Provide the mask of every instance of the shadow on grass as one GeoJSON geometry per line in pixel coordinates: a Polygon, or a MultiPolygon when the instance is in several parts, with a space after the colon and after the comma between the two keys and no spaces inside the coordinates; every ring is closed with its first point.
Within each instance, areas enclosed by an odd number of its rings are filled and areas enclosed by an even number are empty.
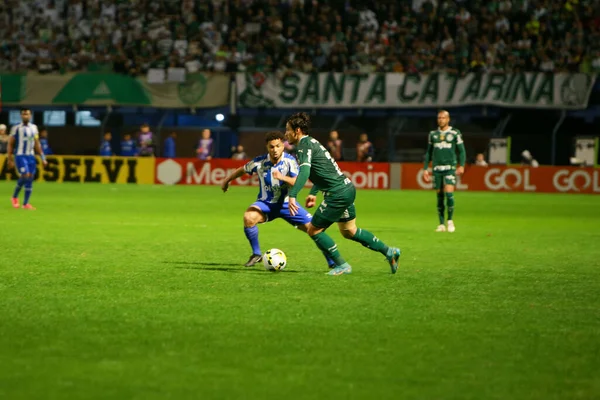
{"type": "MultiPolygon", "coordinates": [[[[170,264],[181,265],[174,268],[183,269],[188,269],[210,271],[230,272],[237,273],[268,273],[262,266],[252,267],[244,267],[243,265],[231,263],[205,262],[168,261],[164,261],[165,264],[170,264]]],[[[281,273],[311,273],[311,271],[297,271],[284,269],[281,273]]]]}
{"type": "Polygon", "coordinates": [[[163,263],[168,264],[182,265],[197,266],[222,266],[241,267],[242,265],[238,263],[215,262],[211,262],[191,261],[163,261],[163,263]]]}

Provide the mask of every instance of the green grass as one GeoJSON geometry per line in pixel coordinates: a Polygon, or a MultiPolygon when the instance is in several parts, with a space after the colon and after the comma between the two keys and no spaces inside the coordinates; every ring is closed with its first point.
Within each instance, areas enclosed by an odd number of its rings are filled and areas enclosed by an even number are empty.
{"type": "Polygon", "coordinates": [[[341,237],[337,231],[330,232],[354,270],[351,276],[327,277],[323,257],[308,237],[279,220],[259,227],[263,249],[281,247],[288,256],[288,268],[279,274],[241,266],[251,253],[241,227],[243,210],[255,199],[255,188],[234,187],[225,195],[215,187],[189,187],[35,184],[33,202],[38,211],[13,210],[8,202],[13,183],[1,183],[0,192],[5,194],[0,210],[3,238],[0,254],[0,398],[13,399],[156,399],[160,398],[283,399],[591,399],[600,397],[600,197],[569,195],[456,193],[456,234],[433,233],[437,221],[434,195],[430,192],[390,191],[360,191],[357,199],[358,223],[385,241],[403,248],[400,271],[393,277],[383,257],[341,237]]]}

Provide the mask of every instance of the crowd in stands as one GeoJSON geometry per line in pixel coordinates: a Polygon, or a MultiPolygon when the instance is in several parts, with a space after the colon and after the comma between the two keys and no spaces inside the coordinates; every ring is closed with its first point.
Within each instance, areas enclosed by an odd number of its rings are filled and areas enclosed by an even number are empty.
{"type": "MultiPolygon", "coordinates": [[[[142,124],[137,134],[124,133],[117,147],[110,131],[105,132],[100,144],[98,154],[105,157],[116,156],[116,155],[129,157],[146,156],[161,156],[167,158],[177,158],[176,145],[177,134],[173,132],[168,135],[163,142],[159,153],[155,137],[148,124],[142,124]]],[[[374,146],[366,133],[361,134],[356,145],[355,154],[347,154],[348,149],[343,148],[343,142],[336,130],[330,132],[326,146],[335,161],[347,161],[370,162],[374,160],[375,152],[374,146]]],[[[203,129],[195,150],[197,158],[201,160],[211,160],[215,154],[214,142],[210,129],[203,129]]],[[[40,127],[40,144],[45,155],[54,155],[48,139],[48,133],[46,127],[40,127]]],[[[230,155],[231,159],[245,160],[250,158],[242,145],[232,146],[230,155]]],[[[0,123],[0,154],[5,154],[7,150],[8,134],[6,125],[0,123]]],[[[291,154],[295,154],[295,148],[286,141],[285,146],[285,151],[291,154]]]]}
{"type": "Polygon", "coordinates": [[[401,72],[422,73],[441,71],[460,73],[490,71],[600,72],[600,0],[241,0],[1,0],[0,5],[0,71],[36,70],[42,73],[63,73],[71,71],[110,71],[135,75],[143,74],[150,68],[184,67],[188,72],[209,71],[234,72],[238,71],[287,73],[291,71],[316,72],[401,72]]]}

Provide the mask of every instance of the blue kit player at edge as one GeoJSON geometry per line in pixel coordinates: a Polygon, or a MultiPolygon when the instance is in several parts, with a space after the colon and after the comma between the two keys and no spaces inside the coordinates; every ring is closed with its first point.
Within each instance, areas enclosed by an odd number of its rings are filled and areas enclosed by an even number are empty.
{"type": "Polygon", "coordinates": [[[36,210],[29,202],[32,192],[32,188],[37,168],[35,154],[34,150],[38,152],[44,165],[48,165],[41,147],[38,128],[35,124],[31,123],[31,111],[25,108],[21,110],[21,116],[22,122],[12,127],[10,132],[7,151],[8,161],[8,167],[12,168],[16,162],[17,171],[19,176],[12,198],[12,204],[14,208],[19,208],[19,194],[22,188],[25,187],[24,201],[22,207],[25,209],[36,210]]]}
{"type": "MultiPolygon", "coordinates": [[[[288,205],[288,189],[294,185],[299,169],[297,162],[294,157],[284,152],[284,133],[274,131],[266,134],[265,140],[268,153],[255,158],[229,175],[223,183],[221,188],[224,192],[228,191],[230,182],[246,174],[257,174],[260,182],[260,189],[257,201],[250,205],[244,214],[244,231],[252,249],[252,254],[245,266],[250,267],[261,261],[262,253],[259,245],[257,224],[266,222],[281,218],[306,233],[312,217],[305,209],[300,208],[297,214],[291,216],[288,205]]],[[[334,261],[326,256],[327,262],[331,269],[335,266],[334,261]]]]}

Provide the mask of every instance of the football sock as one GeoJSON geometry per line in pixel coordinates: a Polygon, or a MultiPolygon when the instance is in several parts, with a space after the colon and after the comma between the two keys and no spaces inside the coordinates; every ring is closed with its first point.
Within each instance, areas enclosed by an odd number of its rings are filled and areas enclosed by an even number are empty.
{"type": "Polygon", "coordinates": [[[322,251],[322,252],[326,259],[328,265],[330,266],[335,265],[335,261],[330,257],[329,256],[326,252],[322,251]]]}
{"type": "Polygon", "coordinates": [[[258,229],[257,225],[252,227],[244,227],[244,231],[247,238],[252,248],[253,254],[258,255],[262,255],[260,248],[258,237],[258,229]]]}
{"type": "Polygon", "coordinates": [[[311,237],[318,247],[323,253],[328,255],[334,262],[336,266],[340,266],[344,264],[345,260],[341,256],[339,252],[336,244],[331,237],[324,232],[321,232],[311,237]]]}
{"type": "Polygon", "coordinates": [[[31,179],[27,179],[24,185],[25,186],[24,202],[23,204],[25,205],[29,203],[29,200],[32,192],[32,188],[33,180],[31,179]]]}
{"type": "Polygon", "coordinates": [[[20,177],[17,182],[13,195],[13,198],[18,198],[20,192],[25,182],[25,178],[20,177]]]}
{"type": "Polygon", "coordinates": [[[374,251],[380,252],[382,254],[387,256],[388,250],[388,246],[380,240],[370,232],[366,230],[359,228],[351,239],[352,240],[359,243],[368,248],[374,251]]]}
{"type": "Polygon", "coordinates": [[[439,221],[442,226],[445,222],[444,217],[444,213],[445,209],[444,204],[444,192],[441,191],[437,193],[437,206],[439,221]]]}
{"type": "Polygon", "coordinates": [[[452,220],[453,219],[454,205],[455,204],[454,199],[453,193],[446,193],[446,199],[448,210],[448,220],[452,220]]]}

